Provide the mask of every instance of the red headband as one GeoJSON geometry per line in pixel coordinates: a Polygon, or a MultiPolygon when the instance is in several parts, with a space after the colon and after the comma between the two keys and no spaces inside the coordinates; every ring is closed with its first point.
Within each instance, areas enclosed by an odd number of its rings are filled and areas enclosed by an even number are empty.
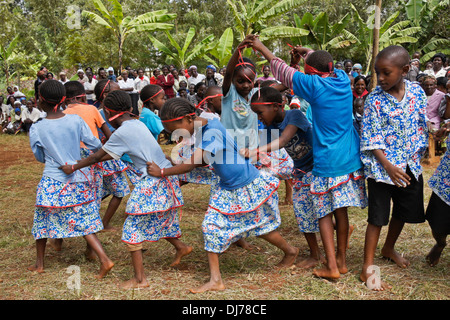
{"type": "Polygon", "coordinates": [[[144,101],[142,102],[145,103],[147,102],[158,95],[162,92],[164,92],[163,88],[162,90],[161,88],[158,92],[144,101]]]}
{"type": "MultiPolygon", "coordinates": [[[[56,112],[57,108],[65,101],[66,97],[67,96],[63,96],[63,97],[60,102],[55,105],[54,108],[54,112],[56,112]]],[[[44,99],[44,97],[40,94],[39,93],[39,97],[44,101],[50,104],[53,102],[50,102],[44,99]]]]}
{"type": "Polygon", "coordinates": [[[100,95],[97,99],[100,99],[102,97],[105,90],[108,85],[109,85],[110,81],[111,80],[108,80],[100,95]]]}
{"type": "Polygon", "coordinates": [[[304,67],[305,74],[312,75],[318,75],[323,78],[325,78],[329,76],[333,73],[333,63],[331,62],[329,62],[328,67],[329,67],[329,71],[327,72],[320,71],[313,67],[312,67],[306,63],[306,59],[305,61],[305,69],[304,67]]]}
{"type": "Polygon", "coordinates": [[[208,96],[205,98],[200,102],[196,105],[196,108],[200,108],[206,101],[206,100],[218,97],[223,97],[223,94],[215,94],[217,95],[209,96],[208,96]]]}
{"type": "Polygon", "coordinates": [[[186,117],[186,116],[190,116],[195,115],[195,113],[191,113],[180,117],[175,118],[166,120],[163,120],[160,122],[164,123],[176,121],[180,120],[186,117]]]}
{"type": "Polygon", "coordinates": [[[119,117],[127,113],[133,115],[134,115],[134,114],[128,111],[123,111],[121,112],[107,108],[104,104],[103,107],[103,108],[107,110],[108,112],[113,113],[118,113],[118,114],[110,118],[108,118],[108,120],[109,122],[114,120],[119,117]]]}

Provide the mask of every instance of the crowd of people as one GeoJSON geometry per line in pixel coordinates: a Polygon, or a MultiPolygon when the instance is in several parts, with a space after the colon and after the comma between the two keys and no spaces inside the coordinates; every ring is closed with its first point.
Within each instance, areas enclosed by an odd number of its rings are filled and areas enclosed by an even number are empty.
{"type": "Polygon", "coordinates": [[[114,230],[109,222],[125,196],[129,196],[125,211],[127,216],[122,229],[122,239],[131,253],[134,276],[121,285],[126,289],[150,286],[143,269],[143,242],[165,239],[174,246],[176,254],[172,265],[176,265],[192,251],[192,247],[180,240],[179,210],[184,205],[182,185],[188,183],[211,185],[209,205],[201,227],[210,268],[210,280],[191,292],[226,289],[219,268],[219,257],[233,242],[250,249],[247,237],[258,236],[280,249],[284,255],[277,267],[318,267],[312,273],[320,278],[336,279],[347,272],[346,251],[351,230],[347,207],[368,208],[368,222],[364,247],[365,254],[360,279],[374,290],[386,290],[391,286],[381,281],[374,286],[369,280],[381,229],[389,224],[389,232],[381,253],[403,268],[410,262],[394,248],[405,223],[429,222],[436,244],[427,255],[430,266],[438,263],[450,229],[450,193],[449,178],[450,154],[443,141],[450,131],[450,89],[448,60],[444,54],[436,54],[423,69],[419,63],[420,53],[411,55],[401,46],[390,46],[380,52],[375,60],[378,86],[370,91],[370,76],[362,75],[362,65],[348,60],[336,63],[327,51],[315,51],[299,46],[292,49],[289,64],[278,58],[260,42],[257,36],[249,35],[234,52],[225,68],[208,65],[204,73],[199,73],[196,66],[180,69],[172,65],[154,69],[151,74],[142,69],[127,68],[116,75],[113,68],[101,69],[94,75],[91,68],[78,70],[76,80],[69,81],[63,71],[57,80],[45,67],[38,71],[34,97],[28,98],[10,87],[2,109],[3,133],[28,132],[32,150],[37,160],[45,163],[44,173],[37,190],[37,200],[32,233],[36,240],[37,260],[28,270],[43,272],[46,242],[49,238],[53,247],[61,249],[63,238],[82,236],[87,240],[89,255],[98,257],[101,265],[98,277],[103,278],[114,266],[95,234],[101,230],[114,230]],[[311,256],[297,263],[299,249],[288,243],[277,230],[281,223],[278,189],[282,181],[286,186],[286,202],[292,204],[299,230],[307,241],[311,256]],[[421,162],[427,149],[430,134],[439,143],[444,156],[428,184],[434,193],[425,211],[421,162]],[[259,74],[252,60],[242,57],[242,47],[251,47],[262,54],[268,61],[259,74]],[[164,136],[178,145],[170,155],[164,154],[160,138],[164,136]],[[100,217],[100,205],[108,195],[112,196],[104,215],[100,217]],[[320,234],[324,255],[316,237],[320,234]]]}

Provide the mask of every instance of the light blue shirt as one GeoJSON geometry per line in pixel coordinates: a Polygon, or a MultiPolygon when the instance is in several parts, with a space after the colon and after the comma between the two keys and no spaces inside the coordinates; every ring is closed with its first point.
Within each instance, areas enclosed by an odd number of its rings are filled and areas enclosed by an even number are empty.
{"type": "Polygon", "coordinates": [[[131,120],[124,121],[120,127],[115,130],[108,140],[103,146],[103,150],[117,160],[121,158],[126,153],[131,159],[135,168],[141,172],[143,177],[147,176],[147,162],[154,162],[161,168],[168,168],[172,166],[170,162],[166,157],[161,148],[151,133],[141,121],[133,119],[131,120]]]}
{"type": "Polygon", "coordinates": [[[258,122],[257,115],[251,110],[250,101],[253,94],[259,90],[256,88],[252,89],[248,96],[248,101],[237,92],[235,87],[232,83],[228,92],[222,99],[222,105],[221,122],[236,142],[239,150],[243,148],[248,148],[253,149],[257,147],[258,143],[258,122]]]}
{"type": "Polygon", "coordinates": [[[360,157],[359,146],[359,135],[353,125],[353,98],[349,78],[345,72],[341,70],[335,69],[336,77],[332,77],[322,78],[317,75],[307,75],[300,72],[295,72],[293,79],[293,89],[295,94],[303,98],[309,102],[312,115],[313,141],[313,149],[314,167],[312,171],[313,175],[324,177],[336,177],[348,174],[357,170],[363,167],[360,157]]]}
{"type": "Polygon", "coordinates": [[[90,168],[85,168],[67,176],[59,167],[67,164],[71,165],[76,164],[78,160],[81,160],[80,151],[80,142],[84,143],[86,147],[94,152],[101,148],[101,142],[93,134],[86,122],[78,115],[67,114],[62,117],[57,119],[43,119],[36,122],[30,129],[30,145],[36,159],[41,162],[45,163],[43,175],[64,183],[69,182],[77,182],[86,181],[87,179],[91,180],[90,168]]]}
{"type": "Polygon", "coordinates": [[[145,107],[144,106],[140,115],[140,119],[139,120],[143,122],[147,127],[150,131],[156,140],[158,139],[158,135],[164,130],[161,120],[156,114],[149,109],[145,107]]]}

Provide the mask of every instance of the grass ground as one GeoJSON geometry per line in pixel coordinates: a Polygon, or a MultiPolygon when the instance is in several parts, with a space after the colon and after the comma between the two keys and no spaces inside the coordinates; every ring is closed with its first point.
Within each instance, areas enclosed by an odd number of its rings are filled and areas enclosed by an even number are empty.
{"type": "MultiPolygon", "coordinates": [[[[449,250],[445,249],[438,266],[430,268],[424,259],[434,243],[428,224],[406,225],[396,248],[412,262],[408,269],[402,269],[378,256],[376,264],[381,268],[381,278],[392,285],[392,289],[385,292],[371,292],[358,279],[363,259],[363,250],[367,210],[349,208],[350,221],[355,227],[347,254],[349,272],[337,281],[329,281],[314,277],[311,271],[294,268],[280,271],[273,268],[281,257],[281,252],[260,239],[252,238],[248,241],[261,249],[251,253],[234,246],[220,256],[221,269],[227,290],[213,293],[191,294],[188,289],[202,284],[209,279],[208,265],[202,242],[201,224],[208,202],[209,187],[198,185],[186,185],[182,187],[185,204],[182,214],[181,227],[183,234],[182,240],[195,248],[177,269],[169,268],[174,252],[171,245],[165,241],[145,244],[144,263],[150,287],[142,290],[123,291],[118,288],[119,283],[130,278],[133,272],[129,254],[120,239],[122,233],[99,233],[99,237],[109,257],[116,263],[108,277],[101,280],[93,279],[99,268],[98,263],[87,261],[84,255],[85,243],[84,238],[65,239],[61,253],[47,247],[45,264],[46,272],[40,275],[26,270],[35,260],[35,242],[30,232],[32,228],[36,187],[41,177],[43,165],[35,160],[30,149],[28,139],[25,135],[12,136],[0,135],[0,299],[5,300],[213,300],[430,300],[446,300],[450,299],[449,250]],[[68,290],[68,266],[80,266],[81,276],[81,291],[68,290]]],[[[291,243],[299,247],[301,257],[308,254],[306,242],[298,230],[291,206],[280,206],[282,218],[281,233],[291,243]]],[[[124,220],[125,198],[112,221],[113,225],[120,228],[124,220]]],[[[434,171],[434,167],[425,167],[424,177],[426,182],[434,171]]],[[[427,203],[431,192],[426,184],[425,197],[427,203]]],[[[386,234],[386,228],[383,228],[379,250],[386,234]]],[[[284,183],[280,190],[280,199],[284,199],[284,183]]],[[[103,214],[109,199],[103,202],[101,214],[103,214]]]]}

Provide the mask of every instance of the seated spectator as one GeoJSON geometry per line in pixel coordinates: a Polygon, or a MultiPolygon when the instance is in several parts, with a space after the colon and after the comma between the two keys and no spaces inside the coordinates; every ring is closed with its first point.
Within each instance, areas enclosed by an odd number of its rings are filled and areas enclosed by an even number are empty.
{"type": "Polygon", "coordinates": [[[31,126],[40,119],[41,115],[41,113],[36,107],[35,109],[32,100],[28,100],[26,104],[26,108],[21,114],[22,128],[27,134],[29,131],[31,126]]]}

